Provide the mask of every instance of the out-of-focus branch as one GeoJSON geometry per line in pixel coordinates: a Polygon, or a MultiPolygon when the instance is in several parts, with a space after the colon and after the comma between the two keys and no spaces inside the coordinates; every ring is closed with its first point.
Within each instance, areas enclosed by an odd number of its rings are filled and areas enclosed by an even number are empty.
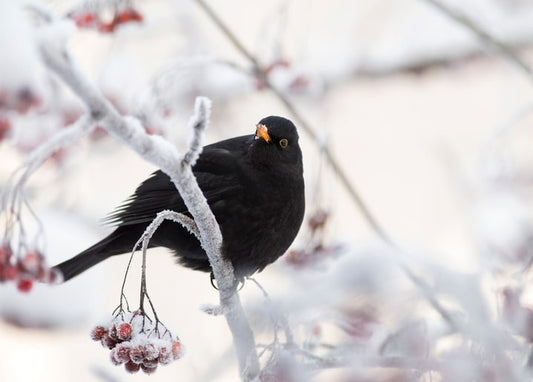
{"type": "Polygon", "coordinates": [[[201,136],[209,123],[211,102],[207,98],[198,97],[195,104],[195,112],[190,124],[194,132],[194,137],[186,154],[180,155],[174,146],[161,137],[148,135],[137,119],[122,116],[94,85],[89,81],[70,56],[68,51],[60,44],[55,44],[42,40],[39,48],[44,62],[86,105],[93,120],[113,135],[121,140],[140,155],[144,159],[156,165],[170,177],[183,199],[197,226],[202,245],[208,256],[219,288],[220,301],[233,337],[243,380],[250,380],[259,373],[259,363],[255,347],[255,342],[252,331],[243,310],[238,294],[235,290],[235,278],[232,264],[221,257],[222,239],[220,229],[192,172],[192,166],[201,152],[201,136]]]}
{"type": "Polygon", "coordinates": [[[32,173],[38,169],[53,153],[62,148],[69,146],[89,132],[94,125],[94,122],[89,115],[84,115],[69,126],[58,132],[47,140],[47,141],[29,153],[25,161],[27,169],[24,175],[25,178],[29,177],[32,173]]]}
{"type": "Polygon", "coordinates": [[[334,356],[330,357],[326,356],[318,356],[301,349],[293,349],[292,351],[308,360],[306,367],[312,369],[323,369],[345,367],[349,367],[355,369],[382,368],[395,368],[416,370],[420,372],[435,371],[442,370],[444,363],[430,358],[424,358],[387,356],[379,357],[360,356],[355,359],[350,349],[346,349],[345,354],[352,354],[344,357],[334,356]]]}
{"type": "Polygon", "coordinates": [[[265,87],[271,90],[276,97],[286,108],[293,116],[299,127],[309,135],[317,146],[322,150],[329,164],[337,175],[340,181],[375,233],[382,239],[387,242],[392,242],[388,235],[378,222],[343,169],[342,167],[333,156],[331,152],[324,144],[310,124],[302,115],[288,98],[278,89],[273,85],[256,57],[244,46],[240,40],[228,27],[214,10],[203,0],[196,0],[197,3],[208,16],[211,20],[231,42],[239,52],[249,60],[253,67],[254,73],[262,82],[265,87]]]}
{"type": "Polygon", "coordinates": [[[531,80],[533,80],[533,68],[523,60],[515,50],[492,35],[465,14],[453,8],[439,0],[424,0],[458,23],[462,25],[473,33],[485,43],[494,48],[505,58],[521,70],[531,80]]]}
{"type": "MultiPolygon", "coordinates": [[[[242,43],[239,39],[228,27],[214,10],[203,0],[196,0],[197,4],[201,7],[211,20],[234,45],[237,50],[251,62],[255,73],[266,87],[271,90],[276,97],[287,109],[291,113],[298,124],[312,139],[317,146],[322,150],[328,162],[338,177],[341,183],[376,235],[387,244],[401,252],[404,252],[392,239],[379,223],[359,194],[356,188],[350,180],[340,164],[333,156],[331,152],[323,143],[316,132],[288,98],[269,81],[267,74],[261,66],[258,60],[242,43]]],[[[399,258],[397,261],[399,265],[404,271],[408,278],[420,289],[428,301],[450,326],[453,330],[457,330],[457,325],[454,321],[451,316],[434,295],[430,287],[424,280],[419,277],[404,263],[399,258]]]]}

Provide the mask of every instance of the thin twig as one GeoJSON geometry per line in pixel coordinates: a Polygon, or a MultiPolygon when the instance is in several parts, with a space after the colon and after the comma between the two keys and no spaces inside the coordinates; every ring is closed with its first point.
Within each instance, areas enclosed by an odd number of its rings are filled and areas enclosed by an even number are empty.
{"type": "Polygon", "coordinates": [[[479,25],[472,19],[463,13],[438,0],[424,0],[458,23],[462,25],[488,45],[496,49],[500,54],[503,57],[514,64],[518,68],[531,80],[533,80],[533,68],[525,62],[514,49],[491,34],[479,25]]]}
{"type": "Polygon", "coordinates": [[[260,79],[266,88],[270,89],[277,98],[293,116],[297,123],[323,152],[328,162],[353,201],[373,230],[381,239],[388,243],[392,243],[392,241],[374,216],[345,172],[342,167],[333,156],[330,150],[324,146],[321,140],[315,130],[307,120],[302,115],[288,98],[278,89],[273,85],[257,59],[242,43],[237,37],[228,27],[214,10],[203,0],[195,0],[209,17],[219,28],[222,32],[233,44],[238,51],[249,60],[253,67],[253,71],[260,79]]]}
{"type": "MultiPolygon", "coordinates": [[[[291,113],[298,124],[310,137],[314,142],[323,152],[329,164],[338,177],[342,186],[345,188],[352,200],[358,208],[375,234],[383,241],[391,247],[401,252],[405,252],[393,240],[377,220],[361,197],[359,193],[340,164],[333,156],[330,150],[324,146],[318,135],[315,131],[290,100],[278,89],[270,82],[267,75],[261,66],[257,58],[247,49],[213,9],[203,0],[196,0],[197,4],[201,7],[211,20],[232,43],[238,51],[250,61],[256,74],[260,79],[266,88],[270,89],[277,98],[286,108],[291,113]]],[[[451,328],[456,329],[457,325],[454,321],[451,316],[431,292],[431,288],[402,262],[398,259],[398,264],[405,272],[408,278],[419,288],[420,288],[430,303],[449,324],[451,328]]]]}
{"type": "MultiPolygon", "coordinates": [[[[294,345],[294,336],[291,329],[287,319],[286,315],[281,312],[277,312],[276,315],[272,314],[272,318],[274,323],[274,343],[278,342],[277,333],[278,327],[282,328],[285,334],[286,341],[288,345],[294,345]]],[[[255,284],[259,288],[268,304],[273,308],[273,303],[268,293],[263,287],[256,279],[252,277],[248,277],[247,279],[255,284]]]]}
{"type": "Polygon", "coordinates": [[[333,356],[329,357],[319,356],[301,349],[292,349],[290,350],[312,361],[305,365],[311,369],[337,368],[341,367],[362,368],[366,369],[371,368],[395,368],[419,370],[425,372],[443,370],[444,363],[429,358],[385,356],[379,357],[370,357],[368,356],[354,357],[349,349],[344,353],[350,355],[345,357],[333,356]]]}

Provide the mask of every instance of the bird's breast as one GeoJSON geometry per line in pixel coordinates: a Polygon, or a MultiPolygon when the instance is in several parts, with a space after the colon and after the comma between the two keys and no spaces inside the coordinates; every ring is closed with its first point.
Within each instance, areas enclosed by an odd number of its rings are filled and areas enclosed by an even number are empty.
{"type": "Polygon", "coordinates": [[[260,180],[252,187],[246,187],[234,193],[232,200],[223,200],[214,210],[215,215],[219,221],[216,210],[225,211],[219,222],[223,236],[224,248],[224,255],[233,262],[237,275],[248,275],[262,269],[267,265],[274,261],[286,251],[296,236],[302,223],[305,207],[303,181],[292,180],[289,182],[274,178],[260,180]]]}

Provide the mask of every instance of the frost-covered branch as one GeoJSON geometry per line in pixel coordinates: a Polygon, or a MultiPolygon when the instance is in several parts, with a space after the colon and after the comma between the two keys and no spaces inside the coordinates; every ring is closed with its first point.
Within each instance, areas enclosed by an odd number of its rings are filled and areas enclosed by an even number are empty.
{"type": "Polygon", "coordinates": [[[134,247],[136,249],[142,244],[143,246],[146,241],[146,245],[150,241],[152,237],[160,225],[166,220],[170,220],[176,222],[180,224],[185,228],[192,234],[194,234],[201,241],[201,237],[198,228],[194,220],[184,214],[169,210],[164,210],[159,212],[154,219],[147,228],[139,240],[134,247]]]}
{"type": "MultiPolygon", "coordinates": [[[[235,278],[232,265],[221,257],[222,239],[220,229],[197,183],[191,168],[201,152],[201,137],[209,122],[211,102],[206,98],[200,97],[196,99],[194,116],[191,120],[194,136],[189,149],[185,155],[179,155],[175,147],[161,137],[148,135],[136,118],[122,116],[92,83],[87,78],[64,47],[47,39],[41,39],[40,50],[44,62],[85,104],[93,121],[126,144],[135,151],[144,159],[154,164],[169,176],[182,197],[197,226],[201,244],[208,256],[219,288],[221,305],[225,307],[225,316],[233,336],[243,379],[248,380],[258,373],[259,365],[255,349],[255,343],[252,332],[235,289],[235,278]]],[[[47,28],[53,28],[52,24],[47,28]]]]}
{"type": "Polygon", "coordinates": [[[55,134],[45,142],[29,153],[25,161],[27,169],[24,176],[28,177],[35,171],[55,152],[61,149],[69,146],[90,132],[95,123],[89,115],[84,115],[69,126],[55,134]]]}

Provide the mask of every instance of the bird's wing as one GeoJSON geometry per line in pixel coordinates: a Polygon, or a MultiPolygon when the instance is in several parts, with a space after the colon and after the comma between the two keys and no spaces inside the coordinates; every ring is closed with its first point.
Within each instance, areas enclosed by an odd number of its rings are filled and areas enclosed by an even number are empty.
{"type": "MultiPolygon", "coordinates": [[[[149,222],[153,220],[158,212],[167,209],[182,213],[187,213],[187,209],[181,197],[168,176],[159,169],[137,187],[133,195],[124,201],[118,208],[105,218],[106,223],[123,226],[149,222]]],[[[194,173],[208,203],[212,205],[234,192],[241,186],[236,179],[239,169],[238,156],[232,151],[210,145],[205,147],[193,169],[194,173]]]]}

